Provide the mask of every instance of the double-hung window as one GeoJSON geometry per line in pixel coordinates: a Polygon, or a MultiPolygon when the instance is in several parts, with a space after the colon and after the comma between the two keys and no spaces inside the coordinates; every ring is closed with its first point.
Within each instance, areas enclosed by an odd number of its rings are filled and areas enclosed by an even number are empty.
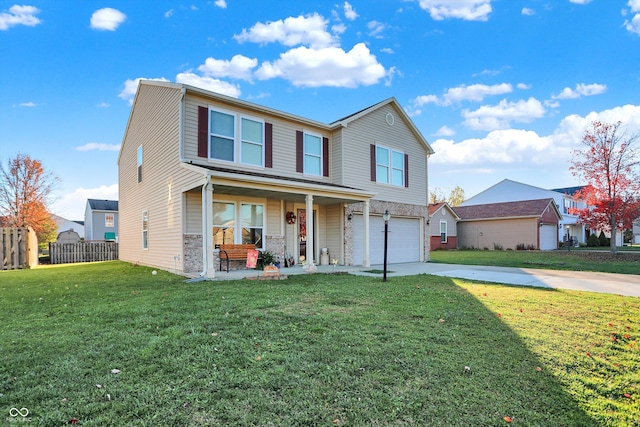
{"type": "Polygon", "coordinates": [[[137,182],[140,183],[142,182],[142,170],[143,154],[143,150],[142,145],[140,145],[137,150],[137,182]]]}
{"type": "Polygon", "coordinates": [[[264,126],[263,122],[244,117],[238,117],[234,114],[211,109],[209,113],[210,115],[209,126],[209,157],[213,159],[236,162],[239,157],[239,163],[257,166],[264,166],[265,147],[264,126]]]}
{"type": "Polygon", "coordinates": [[[263,247],[264,221],[264,206],[261,204],[249,203],[219,202],[213,202],[213,228],[214,244],[253,243],[259,248],[263,247]]]}
{"type": "Polygon", "coordinates": [[[304,136],[304,173],[307,174],[321,176],[322,174],[322,141],[321,137],[316,135],[305,133],[304,136]]]}
{"type": "Polygon", "coordinates": [[[441,243],[446,243],[447,241],[447,222],[445,221],[441,221],[440,224],[440,231],[441,243]]]}
{"type": "Polygon", "coordinates": [[[142,247],[144,250],[148,249],[148,211],[144,211],[142,215],[142,247]]]}
{"type": "Polygon", "coordinates": [[[399,186],[405,186],[405,154],[400,151],[393,150],[383,146],[377,145],[375,148],[376,159],[375,160],[375,165],[376,171],[375,176],[377,182],[399,186]]]}
{"type": "Polygon", "coordinates": [[[105,216],[105,227],[108,228],[113,228],[115,225],[115,221],[114,214],[110,213],[106,213],[105,216]]]}
{"type": "Polygon", "coordinates": [[[211,158],[233,162],[235,158],[235,115],[229,114],[214,110],[210,110],[210,149],[209,154],[211,158]]]}

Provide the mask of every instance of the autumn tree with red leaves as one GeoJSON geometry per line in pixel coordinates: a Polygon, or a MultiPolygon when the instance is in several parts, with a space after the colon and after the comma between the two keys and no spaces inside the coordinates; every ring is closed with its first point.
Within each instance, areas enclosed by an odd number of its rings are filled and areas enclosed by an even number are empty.
{"type": "Polygon", "coordinates": [[[589,229],[611,233],[610,246],[611,253],[616,253],[616,232],[631,228],[634,220],[640,216],[640,154],[634,145],[640,137],[640,133],[630,134],[621,127],[621,122],[609,123],[594,121],[581,139],[585,147],[581,150],[574,150],[570,169],[573,175],[587,183],[583,190],[576,194],[576,198],[582,198],[588,207],[573,212],[579,215],[579,222],[586,225],[589,229]]]}
{"type": "Polygon", "coordinates": [[[7,161],[6,168],[0,163],[0,215],[4,226],[15,227],[31,227],[36,233],[39,242],[45,242],[51,240],[55,235],[57,227],[48,210],[48,202],[55,183],[58,179],[44,169],[41,162],[32,158],[28,155],[18,154],[16,157],[7,161]]]}

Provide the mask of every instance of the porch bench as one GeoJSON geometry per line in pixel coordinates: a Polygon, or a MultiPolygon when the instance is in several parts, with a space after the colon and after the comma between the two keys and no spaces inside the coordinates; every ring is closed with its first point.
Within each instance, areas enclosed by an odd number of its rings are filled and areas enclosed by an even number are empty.
{"type": "MultiPolygon", "coordinates": [[[[223,257],[226,261],[226,271],[229,272],[229,260],[247,260],[248,250],[256,250],[255,244],[219,244],[215,246],[221,252],[219,257],[220,263],[219,270],[222,271],[222,267],[223,257]]],[[[259,251],[258,260],[261,260],[262,255],[259,251]]]]}

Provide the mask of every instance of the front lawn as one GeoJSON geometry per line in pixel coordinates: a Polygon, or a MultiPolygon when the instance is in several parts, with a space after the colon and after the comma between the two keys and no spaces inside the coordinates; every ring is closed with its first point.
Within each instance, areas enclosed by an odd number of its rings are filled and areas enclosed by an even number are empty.
{"type": "Polygon", "coordinates": [[[475,265],[484,265],[508,267],[549,269],[579,271],[592,271],[627,274],[640,274],[640,252],[636,251],[630,252],[620,252],[615,255],[605,251],[579,250],[573,249],[569,251],[564,250],[546,251],[482,250],[438,250],[430,252],[430,262],[475,265]]]}
{"type": "Polygon", "coordinates": [[[0,272],[0,411],[8,423],[28,420],[30,425],[137,426],[193,425],[276,426],[286,425],[547,426],[630,426],[640,418],[640,298],[487,284],[427,275],[393,278],[385,284],[381,279],[340,274],[295,276],[281,281],[232,281],[185,283],[184,278],[119,261],[0,272]],[[28,408],[26,418],[12,409],[28,408]]]}

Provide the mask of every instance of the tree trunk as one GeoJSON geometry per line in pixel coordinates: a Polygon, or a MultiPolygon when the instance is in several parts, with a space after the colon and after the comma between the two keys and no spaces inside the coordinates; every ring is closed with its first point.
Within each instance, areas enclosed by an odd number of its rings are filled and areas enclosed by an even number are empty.
{"type": "Polygon", "coordinates": [[[616,217],[612,217],[610,222],[611,228],[610,249],[610,253],[613,254],[617,254],[616,239],[617,227],[616,229],[617,222],[615,218],[616,217]]]}

